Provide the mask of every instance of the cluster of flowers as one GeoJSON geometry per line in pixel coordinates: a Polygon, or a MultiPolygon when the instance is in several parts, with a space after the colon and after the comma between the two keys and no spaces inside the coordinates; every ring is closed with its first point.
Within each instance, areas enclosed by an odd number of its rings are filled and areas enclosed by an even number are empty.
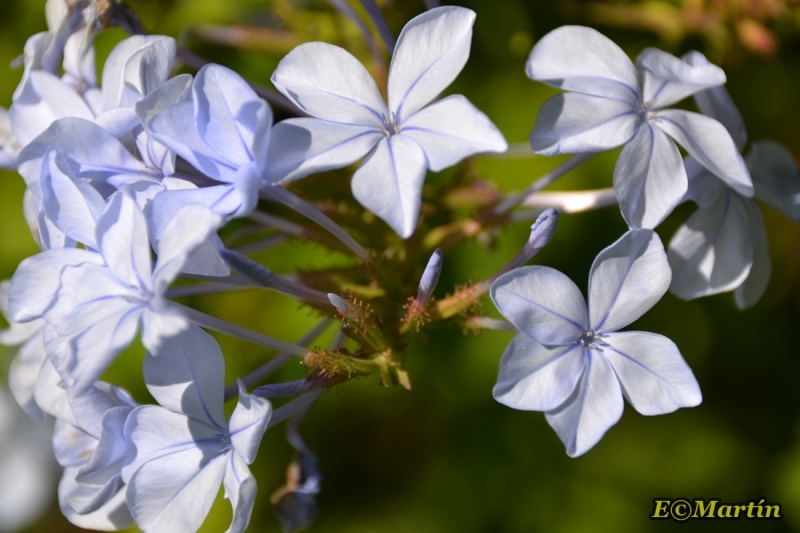
{"type": "MultiPolygon", "coordinates": [[[[397,40],[388,77],[388,106],[366,68],[345,50],[325,43],[303,43],[282,59],[271,80],[303,116],[274,123],[271,108],[239,74],[219,65],[205,65],[194,75],[172,75],[177,49],[172,37],[135,35],[116,45],[97,83],[92,42],[98,14],[94,2],[47,1],[49,31],[31,37],[25,48],[25,72],[9,111],[0,115],[1,165],[18,170],[26,184],[25,215],[42,252],[23,261],[1,295],[11,328],[0,341],[20,346],[8,382],[17,401],[34,418],[56,417],[53,447],[64,472],[59,488],[60,507],[69,520],[84,528],[110,530],[136,524],[146,532],[198,530],[222,484],[234,510],[230,533],[247,528],[257,489],[249,469],[266,429],[284,420],[301,418],[324,389],[354,374],[380,371],[383,382],[409,383],[390,338],[356,303],[279,276],[225,246],[216,233],[231,219],[254,215],[260,198],[279,202],[327,229],[366,264],[374,257],[328,217],[282,187],[286,182],[363,160],[352,178],[353,197],[404,239],[417,229],[426,170],[439,171],[477,153],[506,151],[505,137],[480,110],[459,94],[433,101],[458,75],[469,57],[474,12],[460,7],[434,8],[408,22],[397,40]],[[348,336],[368,348],[360,353],[316,352],[230,324],[172,301],[171,283],[179,277],[272,287],[349,322],[348,336]],[[238,383],[239,402],[228,421],[222,405],[238,392],[224,389],[224,358],[216,341],[200,327],[230,334],[313,361],[317,368],[303,381],[263,386],[248,394],[249,379],[238,383]],[[159,405],[139,405],[125,390],[99,380],[112,362],[139,334],[146,350],[143,381],[159,405]],[[299,396],[273,413],[270,398],[299,396]]],[[[551,267],[521,267],[551,239],[558,216],[547,209],[533,226],[530,241],[509,265],[438,314],[445,319],[490,290],[495,305],[518,333],[503,356],[494,398],[517,409],[544,411],[572,457],[587,452],[621,416],[623,393],[638,411],[650,416],[701,403],[700,387],[673,342],[656,334],[618,331],[648,311],[669,289],[685,299],[734,290],[739,307],[751,306],[764,292],[770,271],[763,221],[752,195],[798,219],[800,183],[794,158],[774,143],[754,143],[746,163],[740,154],[747,141],[741,119],[724,88],[725,74],[696,51],[680,59],[655,49],[644,50],[635,67],[619,47],[592,29],[565,26],[545,36],[531,52],[526,71],[531,78],[566,90],[543,105],[530,141],[537,154],[594,153],[624,144],[613,175],[616,196],[631,230],[597,256],[590,275],[588,308],[576,285],[551,267]],[[674,237],[667,252],[652,229],[686,199],[700,207],[674,237]],[[705,115],[663,108],[693,94],[705,115]],[[684,161],[673,139],[689,153],[684,161]]],[[[311,454],[291,422],[289,434],[302,472],[279,512],[288,530],[309,524],[320,479],[311,454]]],[[[441,269],[442,254],[432,255],[400,333],[422,323],[441,269]]],[[[517,195],[497,207],[499,213],[523,203],[527,195],[517,195]]],[[[290,225],[265,215],[260,218],[292,232],[290,225]]]]}

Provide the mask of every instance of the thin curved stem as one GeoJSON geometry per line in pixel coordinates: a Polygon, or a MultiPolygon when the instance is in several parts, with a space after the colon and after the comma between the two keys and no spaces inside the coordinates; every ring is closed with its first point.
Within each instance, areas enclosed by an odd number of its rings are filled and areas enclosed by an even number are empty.
{"type": "Polygon", "coordinates": [[[367,12],[371,19],[388,50],[390,54],[393,54],[396,43],[396,40],[390,30],[383,14],[377,5],[374,0],[360,0],[361,4],[367,12]]]}
{"type": "Polygon", "coordinates": [[[560,178],[590,159],[596,155],[596,153],[587,153],[585,154],[579,154],[574,156],[558,167],[540,178],[533,183],[527,188],[521,192],[508,197],[494,208],[494,214],[503,214],[508,212],[524,201],[527,197],[533,193],[541,190],[550,185],[560,178]]]}

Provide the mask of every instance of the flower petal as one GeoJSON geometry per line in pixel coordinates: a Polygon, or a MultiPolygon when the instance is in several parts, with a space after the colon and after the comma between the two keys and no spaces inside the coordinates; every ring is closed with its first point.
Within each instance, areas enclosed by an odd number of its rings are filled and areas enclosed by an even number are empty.
{"type": "Polygon", "coordinates": [[[272,111],[268,104],[257,96],[251,87],[237,74],[231,70],[221,66],[212,64],[202,68],[195,78],[192,89],[194,97],[194,111],[198,134],[222,159],[238,167],[249,162],[256,162],[259,168],[264,168],[266,161],[266,152],[269,139],[269,131],[272,125],[272,111]]]}
{"type": "Polygon", "coordinates": [[[633,107],[626,102],[577,93],[562,93],[547,100],[539,110],[535,127],[529,138],[533,152],[549,156],[565,153],[598,152],[624,144],[634,136],[640,123],[638,115],[633,107]]]}
{"type": "Polygon", "coordinates": [[[413,233],[417,223],[421,201],[422,186],[426,175],[426,161],[424,153],[416,142],[401,135],[394,135],[387,139],[381,140],[355,173],[351,183],[352,192],[357,200],[366,208],[389,224],[400,237],[407,238],[413,233]]]}
{"type": "Polygon", "coordinates": [[[732,138],[723,125],[712,118],[702,115],[681,110],[670,109],[660,111],[650,122],[663,130],[680,144],[692,156],[711,172],[740,194],[747,197],[753,197],[752,181],[746,166],[732,138]]]}
{"type": "Polygon", "coordinates": [[[585,367],[584,346],[577,344],[547,348],[523,333],[516,336],[506,349],[501,360],[498,378],[493,390],[493,397],[499,402],[516,409],[539,411],[546,411],[554,409],[563,404],[575,389],[585,367]]]}
{"type": "Polygon", "coordinates": [[[529,266],[513,270],[499,277],[491,287],[491,298],[501,314],[520,330],[539,343],[547,346],[573,344],[588,330],[588,319],[585,301],[579,289],[566,275],[552,268],[541,266],[529,266]]]}
{"type": "Polygon", "coordinates": [[[737,307],[741,310],[751,307],[759,301],[765,292],[771,276],[772,267],[766,230],[760,208],[755,202],[745,202],[748,208],[750,227],[750,233],[753,244],[753,262],[748,275],[744,282],[736,289],[734,294],[737,307]]]}
{"type": "Polygon", "coordinates": [[[694,407],[701,403],[702,395],[696,379],[674,343],[666,337],[651,333],[634,331],[610,333],[603,340],[608,346],[603,346],[603,354],[612,365],[622,386],[624,395],[637,411],[644,415],[656,415],[670,413],[681,407],[694,407]]]}
{"type": "Polygon", "coordinates": [[[301,178],[310,174],[343,167],[353,163],[368,153],[384,136],[377,127],[347,124],[312,118],[293,118],[277,123],[273,129],[269,147],[267,180],[271,183],[286,182],[301,178]]]}
{"type": "Polygon", "coordinates": [[[97,222],[97,243],[108,267],[120,280],[132,287],[137,287],[151,292],[153,286],[150,243],[146,218],[133,198],[122,192],[117,192],[110,198],[104,211],[97,222]]]}
{"type": "Polygon", "coordinates": [[[642,74],[643,80],[643,100],[648,107],[660,109],[677,102],[691,95],[703,90],[723,85],[727,80],[723,70],[707,61],[684,61],[670,54],[654,48],[646,48],[637,58],[636,66],[642,74]]]}
{"type": "Polygon", "coordinates": [[[87,486],[77,482],[76,477],[80,469],[76,467],[65,468],[58,490],[60,508],[65,517],[73,524],[81,528],[92,530],[113,531],[127,528],[133,524],[133,520],[128,509],[125,498],[125,490],[119,490],[99,508],[86,514],[79,514],[73,506],[82,507],[86,503],[91,502],[97,495],[97,487],[87,486]]]}
{"type": "Polygon", "coordinates": [[[687,190],[687,175],[678,148],[661,130],[649,124],[643,124],[630,142],[625,145],[616,163],[614,171],[614,189],[620,204],[620,209],[627,223],[632,227],[654,228],[662,222],[682,200],[687,190]]]}
{"type": "Polygon", "coordinates": [[[476,15],[472,10],[455,6],[444,6],[424,12],[407,23],[398,39],[390,67],[388,82],[389,107],[397,123],[404,125],[404,121],[432,100],[454,81],[466,63],[471,48],[472,28],[476,15]]]}
{"type": "Polygon", "coordinates": [[[59,289],[61,272],[66,266],[84,263],[103,264],[103,259],[100,254],[86,250],[73,248],[60,248],[47,251],[25,259],[19,265],[12,279],[9,294],[9,311],[14,322],[27,322],[36,318],[40,318],[52,304],[59,289]]]}
{"type": "MultiPolygon", "coordinates": [[[[747,277],[753,261],[753,244],[747,204],[751,202],[728,190],[709,208],[699,208],[675,234],[669,244],[668,257],[673,274],[670,289],[673,294],[687,300],[718,293],[730,291],[739,286],[747,277]]],[[[704,179],[716,179],[709,176],[704,179]]]]}
{"type": "Polygon", "coordinates": [[[402,125],[401,135],[409,137],[418,143],[425,153],[430,169],[437,172],[453,165],[465,158],[478,153],[491,152],[498,153],[503,152],[509,147],[502,134],[486,115],[479,110],[462,95],[452,95],[421,110],[408,118],[402,125]]]}
{"type": "Polygon", "coordinates": [[[201,446],[194,442],[201,440],[202,433],[196,432],[202,424],[187,422],[185,417],[154,406],[137,409],[132,413],[126,428],[133,427],[131,437],[139,450],[140,445],[144,445],[148,459],[140,460],[138,455],[135,463],[140,465],[129,478],[126,498],[132,515],[138,526],[149,533],[167,533],[197,531],[208,514],[225,475],[228,453],[220,453],[218,445],[201,446]]]}
{"type": "Polygon", "coordinates": [[[224,480],[225,496],[230,501],[233,508],[233,515],[232,522],[226,533],[243,533],[248,526],[254,505],[257,491],[256,482],[246,464],[238,454],[232,453],[228,458],[224,480]]]}
{"type": "Polygon", "coordinates": [[[373,79],[364,67],[353,55],[341,48],[330,44],[319,42],[300,44],[281,60],[271,79],[276,88],[302,109],[314,117],[341,123],[381,126],[388,111],[373,79]]]}
{"type": "Polygon", "coordinates": [[[607,332],[615,331],[628,325],[640,317],[659,301],[669,288],[671,272],[663,246],[657,234],[650,229],[635,229],[627,232],[621,238],[598,254],[592,266],[589,281],[589,307],[590,323],[593,330],[607,332]]]}
{"type": "Polygon", "coordinates": [[[102,91],[103,95],[103,110],[107,111],[119,107],[132,107],[140,99],[163,84],[170,77],[176,52],[176,44],[174,38],[156,35],[149,36],[134,35],[120,42],[109,55],[103,69],[102,91]]]}
{"type": "Polygon", "coordinates": [[[576,457],[585,453],[599,441],[610,427],[617,423],[622,414],[624,405],[619,381],[612,366],[603,355],[594,350],[589,350],[585,370],[572,396],[556,409],[545,413],[547,421],[565,444],[567,453],[571,457],[576,457]]]}
{"type": "Polygon", "coordinates": [[[800,193],[800,174],[797,163],[792,153],[783,146],[773,141],[756,141],[752,146],[750,153],[745,158],[753,180],[756,197],[766,203],[769,207],[783,212],[794,221],[800,221],[800,203],[797,198],[800,193]]]}
{"type": "MultiPolygon", "coordinates": [[[[694,94],[694,100],[702,113],[715,119],[724,125],[734,140],[740,152],[742,152],[747,142],[747,133],[742,116],[732,100],[725,86],[718,86],[694,94]]],[[[693,51],[684,55],[682,59],[692,65],[710,64],[703,54],[693,51]]]]}
{"type": "Polygon", "coordinates": [[[21,86],[22,90],[9,111],[12,126],[15,136],[22,146],[26,146],[49,127],[56,120],[66,117],[76,117],[89,121],[94,121],[94,115],[85,102],[77,93],[58,78],[48,72],[40,71],[32,71],[27,83],[21,86]]]}
{"type": "Polygon", "coordinates": [[[563,26],[552,31],[539,40],[530,53],[526,66],[526,73],[529,78],[566,90],[623,101],[636,106],[640,101],[638,76],[633,64],[624,51],[609,39],[594,29],[580,26],[563,26]]]}
{"type": "Polygon", "coordinates": [[[217,428],[223,432],[227,431],[227,422],[225,417],[223,396],[225,367],[223,356],[218,344],[211,336],[196,326],[193,326],[178,336],[164,341],[159,351],[146,356],[144,364],[144,377],[147,388],[160,405],[174,412],[183,414],[217,428]]]}
{"type": "Polygon", "coordinates": [[[267,400],[247,393],[244,385],[240,380],[239,384],[239,401],[231,417],[230,428],[231,441],[235,451],[248,465],[255,460],[262,436],[266,430],[272,413],[271,403],[267,400]]]}
{"type": "Polygon", "coordinates": [[[55,151],[49,151],[45,156],[42,165],[42,174],[40,178],[40,184],[42,196],[42,208],[45,214],[59,230],[63,231],[68,237],[90,248],[97,249],[98,247],[95,241],[97,220],[107,204],[101,195],[88,181],[80,179],[73,179],[65,173],[67,167],[55,151]]]}

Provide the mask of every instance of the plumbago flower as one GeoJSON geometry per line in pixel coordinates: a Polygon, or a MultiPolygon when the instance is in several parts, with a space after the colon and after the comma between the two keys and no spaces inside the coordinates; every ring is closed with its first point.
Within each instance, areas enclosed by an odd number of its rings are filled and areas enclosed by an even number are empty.
{"type": "Polygon", "coordinates": [[[537,266],[519,268],[501,276],[491,287],[491,297],[497,308],[520,332],[505,351],[493,395],[498,401],[516,409],[544,411],[547,420],[565,444],[568,455],[574,457],[586,453],[623,414],[622,395],[643,415],[667,414],[679,408],[699,405],[702,399],[698,383],[674,343],[665,337],[647,332],[617,332],[648,311],[667,291],[670,281],[670,270],[661,241],[651,229],[634,229],[601,252],[594,261],[589,277],[588,306],[576,285],[563,274],[549,267],[537,266]]]}
{"type": "Polygon", "coordinates": [[[682,146],[693,158],[743,196],[753,196],[752,180],[734,142],[722,124],[707,116],[681,110],[664,108],[699,91],[724,84],[726,80],[724,71],[708,62],[693,64],[656,49],[648,48],[638,56],[636,67],[618,46],[594,29],[576,26],[565,26],[550,32],[534,46],[525,68],[529,78],[569,91],[550,98],[540,109],[530,140],[533,151],[544,155],[597,152],[624,145],[614,170],[614,186],[623,217],[631,227],[655,228],[683,198],[687,190],[687,177],[679,151],[673,140],[682,146]]]}
{"type": "Polygon", "coordinates": [[[176,334],[189,326],[188,320],[169,306],[163,295],[169,285],[182,270],[194,249],[205,243],[221,223],[221,218],[203,206],[195,204],[184,206],[172,219],[159,243],[157,261],[152,265],[147,220],[133,198],[123,190],[113,195],[97,221],[96,241],[98,252],[79,249],[57,249],[47,251],[23,261],[12,279],[10,294],[10,308],[14,322],[25,322],[42,317],[50,327],[45,329],[45,342],[49,357],[69,388],[80,392],[90,387],[121,350],[132,341],[140,324],[142,328],[142,341],[147,350],[156,351],[163,339],[176,334]]]}
{"type": "Polygon", "coordinates": [[[318,42],[299,45],[282,60],[272,77],[273,84],[302,110],[316,118],[289,119],[277,124],[270,153],[275,154],[269,180],[286,182],[317,172],[343,167],[367,156],[352,178],[352,193],[362,205],[384,220],[403,238],[409,237],[416,227],[421,201],[421,191],[427,169],[440,171],[471,155],[482,152],[503,152],[508,148],[504,137],[488,118],[462,95],[453,95],[425,107],[454,80],[468,59],[475,12],[468,9],[449,6],[429,10],[411,20],[399,35],[388,77],[388,108],[374,81],[361,63],[347,51],[329,44],[318,42]]]}
{"type": "Polygon", "coordinates": [[[243,216],[254,208],[258,200],[258,191],[267,170],[267,155],[273,118],[271,109],[237,73],[218,65],[209,65],[202,68],[192,82],[191,76],[178,76],[137,104],[137,113],[148,135],[171,149],[211,181],[211,185],[198,188],[166,191],[158,196],[154,209],[158,213],[172,213],[187,203],[201,203],[213,211],[225,216],[243,216]]]}
{"type": "MultiPolygon", "coordinates": [[[[771,273],[771,265],[767,237],[761,212],[754,200],[743,196],[689,158],[685,163],[690,180],[686,199],[697,203],[698,209],[675,234],[669,244],[668,257],[673,274],[670,290],[680,298],[689,299],[735,290],[736,305],[742,310],[753,305],[764,295],[771,273]]],[[[800,176],[796,162],[790,152],[776,142],[760,141],[753,144],[750,152],[745,158],[753,180],[756,197],[775,209],[784,211],[792,220],[800,220],[800,207],[792,199],[800,190],[800,176]]],[[[735,141],[739,150],[743,150],[747,141],[747,133],[741,115],[723,86],[697,93],[695,98],[701,110],[724,124],[735,141]]],[[[694,64],[707,63],[706,57],[694,51],[683,58],[694,64]]]]}
{"type": "Polygon", "coordinates": [[[272,409],[268,400],[248,394],[243,384],[239,382],[239,401],[228,423],[223,406],[225,365],[221,350],[214,339],[195,325],[164,343],[157,352],[146,357],[144,371],[147,388],[160,405],[144,406],[132,411],[125,425],[125,435],[135,448],[135,458],[122,469],[122,477],[127,485],[127,502],[136,524],[146,533],[194,532],[199,528],[209,511],[222,483],[233,508],[233,521],[227,533],[243,532],[248,525],[256,494],[256,483],[247,466],[254,461],[262,437],[270,420],[272,409]]]}

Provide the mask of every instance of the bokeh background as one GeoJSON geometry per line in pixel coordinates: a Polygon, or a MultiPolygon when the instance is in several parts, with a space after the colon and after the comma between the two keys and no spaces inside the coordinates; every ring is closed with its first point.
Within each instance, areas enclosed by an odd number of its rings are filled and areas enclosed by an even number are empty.
{"type": "MultiPolygon", "coordinates": [[[[669,295],[631,328],[662,333],[675,341],[698,378],[705,398],[701,406],[658,417],[643,417],[627,406],[621,421],[587,455],[571,460],[541,413],[513,411],[490,397],[500,357],[512,334],[502,332],[466,333],[457,328],[436,330],[408,347],[406,359],[414,390],[379,388],[376,378],[354,381],[323,396],[302,427],[309,445],[316,451],[324,478],[315,530],[323,532],[373,532],[800,531],[800,228],[781,214],[764,209],[773,264],[773,278],[764,299],[750,311],[737,312],[730,293],[687,303],[669,295]],[[655,497],[719,498],[734,503],[762,499],[781,503],[785,517],[782,521],[656,522],[649,520],[655,497]]],[[[729,91],[742,112],[752,140],[774,139],[800,156],[800,2],[777,0],[692,0],[570,1],[475,0],[462,3],[477,12],[471,59],[448,93],[463,93],[491,117],[511,143],[525,143],[541,103],[555,91],[524,77],[524,63],[531,46],[548,31],[563,24],[591,25],[612,38],[633,57],[649,45],[677,54],[697,48],[727,71],[729,91]]],[[[321,0],[129,0],[148,30],[173,36],[189,48],[265,85],[278,62],[296,43],[323,39],[348,48],[370,65],[370,56],[355,26],[321,0]]],[[[585,290],[591,260],[626,229],[617,208],[563,217],[554,242],[534,260],[564,271],[585,290]]],[[[285,339],[298,338],[319,320],[313,313],[274,293],[259,292],[200,297],[192,303],[216,315],[285,339]]],[[[447,255],[437,296],[466,281],[484,279],[507,261],[525,241],[529,226],[519,222],[506,228],[491,247],[466,242],[447,255]]],[[[5,0],[0,6],[0,105],[8,106],[22,72],[4,67],[21,54],[27,36],[45,29],[42,0],[5,0]]],[[[22,218],[23,182],[15,173],[0,173],[0,279],[10,278],[20,260],[38,251],[22,218]]],[[[249,531],[279,531],[268,496],[282,484],[292,453],[279,426],[267,433],[254,467],[260,490],[249,531]]],[[[478,173],[501,190],[519,190],[562,160],[539,157],[512,159],[478,157],[478,173]]],[[[276,272],[318,268],[342,261],[342,257],[302,243],[288,243],[258,257],[276,272]]],[[[569,190],[610,186],[616,152],[602,154],[558,182],[552,189],[569,190]]],[[[108,379],[129,388],[141,402],[149,399],[141,381],[142,348],[132,348],[109,370],[108,379]]],[[[231,379],[257,365],[268,352],[220,336],[231,379]]],[[[395,34],[424,7],[422,0],[379,1],[395,34]]],[[[25,532],[74,531],[55,505],[25,532]]],[[[220,495],[202,531],[224,531],[230,519],[229,507],[220,495]]],[[[693,209],[682,205],[658,230],[665,243],[693,209]]],[[[124,34],[113,29],[98,36],[99,63],[124,34]]],[[[299,365],[292,365],[276,377],[289,380],[303,374],[299,365]]],[[[0,347],[2,369],[14,351],[0,347]]],[[[429,176],[430,183],[448,179],[446,174],[429,176]]],[[[330,177],[346,184],[346,172],[330,177]]]]}

